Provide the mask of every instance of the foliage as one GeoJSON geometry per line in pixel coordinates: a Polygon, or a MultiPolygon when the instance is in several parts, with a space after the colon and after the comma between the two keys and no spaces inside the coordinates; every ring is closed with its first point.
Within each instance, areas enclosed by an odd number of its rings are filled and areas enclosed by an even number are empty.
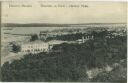
{"type": "Polygon", "coordinates": [[[126,82],[127,80],[127,72],[126,74],[127,71],[127,67],[126,66],[127,62],[126,61],[122,63],[119,63],[119,66],[114,68],[111,72],[104,72],[106,71],[102,72],[92,79],[92,81],[97,82],[126,82]]]}
{"type": "Polygon", "coordinates": [[[35,34],[33,36],[32,34],[30,41],[33,41],[38,40],[38,36],[39,35],[35,34]]]}
{"type": "Polygon", "coordinates": [[[58,35],[54,37],[49,37],[45,40],[48,41],[53,40],[53,39],[57,40],[70,41],[74,41],[78,39],[81,39],[82,36],[86,34],[79,33],[75,33],[77,34],[68,34],[62,35],[58,35]]]}
{"type": "Polygon", "coordinates": [[[12,44],[12,51],[16,53],[20,51],[21,49],[22,48],[18,45],[14,44],[12,44]]]}
{"type": "MultiPolygon", "coordinates": [[[[53,51],[49,53],[41,52],[43,53],[34,54],[30,54],[26,55],[20,60],[16,60],[11,63],[12,64],[6,63],[2,66],[2,81],[39,81],[37,82],[42,81],[46,82],[49,81],[49,82],[52,81],[60,82],[58,81],[64,82],[68,81],[69,82],[86,81],[117,81],[118,78],[113,78],[113,76],[119,75],[121,70],[119,68],[119,71],[115,70],[117,74],[116,75],[110,73],[103,72],[93,79],[89,79],[87,73],[86,75],[86,71],[97,67],[102,68],[106,65],[111,65],[114,63],[119,63],[121,59],[122,60],[126,59],[127,53],[126,40],[124,36],[118,36],[117,38],[109,39],[108,39],[103,36],[99,37],[98,35],[98,38],[93,39],[95,40],[89,40],[84,43],[80,44],[70,44],[64,43],[53,47],[53,51]],[[60,50],[59,52],[55,52],[56,50],[60,50]],[[101,77],[100,78],[100,79],[97,78],[101,77]],[[109,80],[108,78],[109,76],[109,80]]],[[[122,78],[123,77],[119,77],[121,80],[122,78]]],[[[113,69],[112,73],[114,71],[113,69]]],[[[123,78],[123,79],[127,79],[125,78],[123,78]]],[[[124,72],[126,71],[121,71],[124,72]]]]}

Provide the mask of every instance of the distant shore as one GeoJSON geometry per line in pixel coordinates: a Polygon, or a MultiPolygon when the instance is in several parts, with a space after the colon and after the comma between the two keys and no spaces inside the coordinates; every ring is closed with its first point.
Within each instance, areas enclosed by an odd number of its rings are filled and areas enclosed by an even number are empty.
{"type": "Polygon", "coordinates": [[[122,24],[120,25],[124,24],[123,25],[127,23],[88,23],[74,24],[59,24],[45,23],[30,23],[26,24],[18,23],[4,23],[3,22],[2,27],[67,27],[76,26],[80,26],[93,25],[115,25],[120,24],[118,25],[122,24]]]}

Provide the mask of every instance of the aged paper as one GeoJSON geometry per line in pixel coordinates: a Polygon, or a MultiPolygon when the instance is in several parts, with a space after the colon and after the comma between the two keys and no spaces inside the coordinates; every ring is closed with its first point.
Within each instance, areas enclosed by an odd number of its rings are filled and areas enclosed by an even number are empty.
{"type": "Polygon", "coordinates": [[[101,1],[95,2],[97,1],[67,1],[69,2],[63,1],[19,1],[21,2],[15,1],[6,1],[1,3],[1,81],[4,82],[122,82],[126,82],[127,80],[127,19],[127,2],[117,2],[107,1],[105,2],[101,1]]]}

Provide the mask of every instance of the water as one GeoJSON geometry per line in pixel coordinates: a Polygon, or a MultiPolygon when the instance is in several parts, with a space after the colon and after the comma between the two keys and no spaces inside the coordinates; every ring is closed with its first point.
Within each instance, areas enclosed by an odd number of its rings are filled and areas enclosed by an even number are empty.
{"type": "Polygon", "coordinates": [[[11,27],[3,27],[2,26],[2,30],[0,31],[14,34],[26,34],[39,33],[40,31],[51,30],[57,29],[61,29],[61,27],[13,27],[13,29],[11,30],[3,30],[6,28],[6,29],[11,27]]]}
{"type": "Polygon", "coordinates": [[[68,27],[2,27],[2,28],[1,32],[5,32],[15,34],[28,34],[39,33],[41,31],[48,31],[46,30],[51,31],[57,29],[73,29],[71,28],[76,29],[76,28],[83,29],[89,27],[89,26],[94,27],[94,26],[97,27],[95,26],[99,27],[103,26],[101,27],[113,27],[111,28],[116,27],[122,27],[123,26],[124,28],[125,24],[104,24],[100,25],[102,24],[95,25],[97,24],[93,25],[89,24],[91,25],[79,25],[68,27]],[[12,28],[12,30],[6,30],[9,29],[12,28]]]}
{"type": "MultiPolygon", "coordinates": [[[[71,29],[71,28],[78,28],[78,27],[2,27],[2,29],[1,32],[12,33],[12,34],[33,34],[33,33],[39,33],[40,31],[52,31],[52,30],[57,30],[57,29],[65,29],[66,28],[66,29],[71,29]],[[4,30],[4,29],[13,28],[12,30],[4,30]]],[[[80,28],[80,27],[79,28],[80,28]]]]}

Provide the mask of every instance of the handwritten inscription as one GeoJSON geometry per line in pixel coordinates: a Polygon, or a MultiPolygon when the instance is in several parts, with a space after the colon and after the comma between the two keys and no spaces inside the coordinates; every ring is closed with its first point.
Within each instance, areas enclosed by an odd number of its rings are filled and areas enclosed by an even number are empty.
{"type": "Polygon", "coordinates": [[[32,5],[28,4],[19,4],[21,5],[17,4],[9,4],[9,8],[14,7],[32,7],[32,5]]]}
{"type": "MultiPolygon", "coordinates": [[[[69,5],[65,4],[45,4],[47,3],[43,4],[42,3],[37,6],[42,7],[53,7],[58,8],[56,7],[63,8],[85,8],[89,6],[85,4],[67,4],[69,5]]],[[[33,4],[9,4],[9,8],[20,7],[37,7],[33,4]]]]}
{"type": "Polygon", "coordinates": [[[48,4],[40,4],[41,7],[54,7],[67,8],[65,7],[70,8],[76,8],[77,6],[77,8],[81,7],[85,8],[83,7],[88,7],[88,5],[82,4],[79,5],[73,4],[66,5],[62,4],[54,4],[56,5],[48,4]]]}

